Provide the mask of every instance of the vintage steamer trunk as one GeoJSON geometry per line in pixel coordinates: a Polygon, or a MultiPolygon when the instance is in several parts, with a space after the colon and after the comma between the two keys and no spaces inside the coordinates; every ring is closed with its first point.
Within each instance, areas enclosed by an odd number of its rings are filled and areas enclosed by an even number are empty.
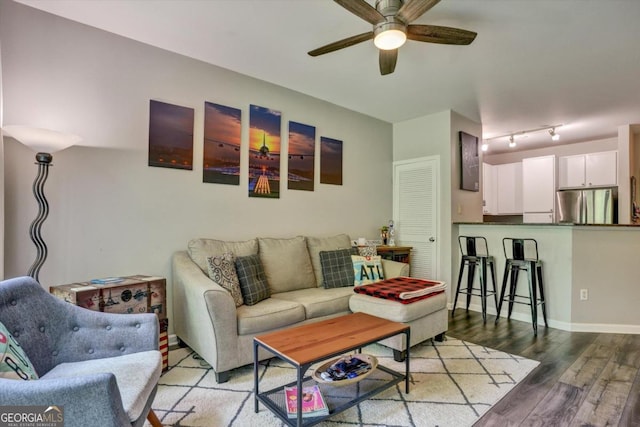
{"type": "Polygon", "coordinates": [[[155,313],[159,319],[160,331],[159,345],[163,360],[163,372],[168,369],[168,322],[166,310],[166,278],[141,275],[122,277],[121,281],[103,284],[88,282],[82,282],[50,287],[50,293],[59,298],[90,310],[121,314],[142,313],[155,313]]]}

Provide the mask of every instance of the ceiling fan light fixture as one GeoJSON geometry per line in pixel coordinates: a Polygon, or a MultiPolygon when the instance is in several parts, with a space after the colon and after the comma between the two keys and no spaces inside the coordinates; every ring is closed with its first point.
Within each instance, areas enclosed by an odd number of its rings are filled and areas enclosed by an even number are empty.
{"type": "Polygon", "coordinates": [[[407,38],[405,26],[401,24],[393,22],[387,22],[378,27],[375,32],[374,43],[376,47],[382,50],[391,50],[399,48],[405,43],[407,38]]]}

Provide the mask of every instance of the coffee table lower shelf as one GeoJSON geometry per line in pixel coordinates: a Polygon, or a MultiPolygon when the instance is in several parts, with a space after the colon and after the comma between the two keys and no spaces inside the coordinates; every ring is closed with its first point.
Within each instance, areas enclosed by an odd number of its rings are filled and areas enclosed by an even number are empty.
{"type": "MultiPolygon", "coordinates": [[[[345,386],[334,386],[329,384],[317,383],[310,377],[303,378],[303,387],[318,384],[330,412],[327,416],[311,417],[303,417],[303,426],[311,426],[321,422],[360,403],[405,380],[406,376],[384,366],[378,365],[375,371],[361,381],[345,386]]],[[[288,426],[297,426],[297,418],[288,418],[285,403],[284,387],[297,386],[297,380],[287,384],[258,394],[257,398],[261,402],[276,415],[288,426]]]]}

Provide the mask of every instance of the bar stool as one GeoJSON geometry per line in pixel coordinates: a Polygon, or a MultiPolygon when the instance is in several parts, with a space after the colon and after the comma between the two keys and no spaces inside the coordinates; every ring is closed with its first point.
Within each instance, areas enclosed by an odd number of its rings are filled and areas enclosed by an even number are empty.
{"type": "Polygon", "coordinates": [[[497,316],[495,322],[497,323],[500,317],[501,308],[504,300],[509,302],[508,315],[509,320],[512,313],[514,303],[520,304],[529,305],[531,309],[532,322],[534,331],[534,335],[537,335],[537,306],[541,305],[545,327],[547,327],[546,305],[544,294],[542,263],[538,256],[538,248],[536,239],[526,238],[503,238],[503,248],[506,261],[497,316]],[[529,295],[517,295],[516,290],[519,273],[522,270],[527,271],[529,295]],[[506,285],[510,278],[509,292],[506,295],[506,285]]]}
{"type": "Polygon", "coordinates": [[[452,313],[452,317],[454,315],[459,294],[466,294],[466,311],[470,306],[471,295],[481,297],[483,322],[486,322],[487,300],[487,295],[493,295],[496,307],[498,306],[498,296],[495,279],[496,278],[494,257],[489,254],[487,243],[485,237],[473,236],[459,236],[458,239],[462,257],[461,260],[456,292],[452,313]],[[480,285],[480,289],[473,287],[476,267],[479,263],[481,269],[479,278],[480,285]],[[468,266],[467,275],[467,284],[466,289],[461,289],[461,284],[465,266],[468,266]],[[493,287],[493,291],[487,290],[487,267],[489,267],[493,287]]]}

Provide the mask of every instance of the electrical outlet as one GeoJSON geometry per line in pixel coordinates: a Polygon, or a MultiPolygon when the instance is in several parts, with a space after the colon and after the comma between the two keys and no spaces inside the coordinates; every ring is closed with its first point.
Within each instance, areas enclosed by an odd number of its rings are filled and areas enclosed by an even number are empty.
{"type": "Polygon", "coordinates": [[[581,289],[580,292],[580,300],[584,301],[588,300],[588,289],[581,289]]]}

